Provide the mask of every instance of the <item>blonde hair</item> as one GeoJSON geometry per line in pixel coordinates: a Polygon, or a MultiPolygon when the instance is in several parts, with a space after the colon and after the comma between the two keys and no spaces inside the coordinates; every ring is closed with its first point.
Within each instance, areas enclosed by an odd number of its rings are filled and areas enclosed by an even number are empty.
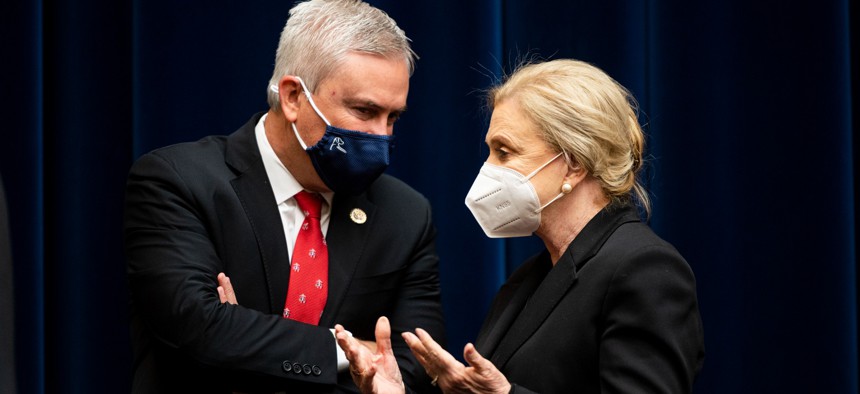
{"type": "MultiPolygon", "coordinates": [[[[284,75],[296,75],[301,77],[311,91],[315,91],[319,83],[339,66],[347,54],[354,52],[373,54],[389,57],[402,57],[412,74],[416,57],[410,46],[409,40],[393,19],[382,11],[358,0],[313,0],[299,3],[290,10],[290,16],[281,34],[276,54],[274,72],[268,84],[276,86],[284,75]]],[[[280,110],[278,93],[267,88],[269,106],[277,111],[280,110]]]]}
{"type": "Polygon", "coordinates": [[[598,180],[611,205],[631,204],[634,194],[646,213],[650,216],[650,200],[646,191],[638,179],[643,163],[644,135],[637,119],[638,105],[628,90],[595,66],[578,60],[561,59],[521,66],[500,85],[490,90],[488,98],[490,108],[507,98],[515,100],[528,118],[540,129],[546,142],[562,154],[569,165],[579,164],[592,176],[598,180]]]}

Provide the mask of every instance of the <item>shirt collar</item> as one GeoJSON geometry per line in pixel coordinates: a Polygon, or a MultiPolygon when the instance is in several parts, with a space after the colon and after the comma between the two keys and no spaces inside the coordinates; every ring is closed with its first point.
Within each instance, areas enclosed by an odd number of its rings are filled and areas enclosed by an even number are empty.
{"type": "MultiPolygon", "coordinates": [[[[255,135],[265,169],[273,191],[276,203],[280,204],[296,195],[296,194],[304,189],[276,155],[267,138],[264,124],[268,114],[264,114],[260,119],[255,127],[255,135]]],[[[319,193],[331,207],[334,192],[319,193]]]]}

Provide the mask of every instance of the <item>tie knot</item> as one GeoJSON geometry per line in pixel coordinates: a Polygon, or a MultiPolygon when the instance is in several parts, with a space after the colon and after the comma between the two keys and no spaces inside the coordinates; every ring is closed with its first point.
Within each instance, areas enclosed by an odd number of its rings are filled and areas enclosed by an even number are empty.
{"type": "Polygon", "coordinates": [[[317,193],[311,193],[303,190],[294,196],[300,209],[305,212],[305,216],[319,219],[321,215],[322,197],[317,193]]]}

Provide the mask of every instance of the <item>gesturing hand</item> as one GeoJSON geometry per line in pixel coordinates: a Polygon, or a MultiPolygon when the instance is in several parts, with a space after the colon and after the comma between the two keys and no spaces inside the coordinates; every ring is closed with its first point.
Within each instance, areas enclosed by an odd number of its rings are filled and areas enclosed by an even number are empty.
{"type": "Polygon", "coordinates": [[[343,326],[335,324],[335,333],[338,344],[343,350],[350,363],[350,373],[353,380],[362,393],[389,394],[400,394],[405,393],[404,383],[392,349],[390,324],[387,318],[383,316],[378,319],[375,330],[376,344],[376,352],[374,352],[358,340],[348,335],[343,326]]]}
{"type": "Polygon", "coordinates": [[[419,328],[415,334],[409,333],[403,333],[403,337],[417,359],[433,379],[433,384],[438,384],[444,393],[508,393],[512,387],[502,373],[488,360],[482,357],[471,343],[467,344],[464,349],[464,359],[469,363],[468,367],[456,360],[451,354],[446,351],[425,331],[419,328]]]}

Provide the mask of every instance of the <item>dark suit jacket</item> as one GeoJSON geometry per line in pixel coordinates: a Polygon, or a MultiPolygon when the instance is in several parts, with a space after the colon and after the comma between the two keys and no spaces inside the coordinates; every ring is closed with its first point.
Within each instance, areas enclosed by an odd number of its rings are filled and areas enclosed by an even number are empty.
{"type": "Polygon", "coordinates": [[[356,390],[347,373],[336,373],[335,341],[329,329],[340,322],[358,338],[372,339],[376,320],[381,314],[390,317],[396,354],[407,384],[418,389],[428,380],[398,333],[423,326],[437,338],[444,339],[435,238],[429,204],[423,196],[394,178],[384,175],[360,196],[335,195],[327,237],[329,252],[329,297],[318,327],[281,318],[290,274],[284,230],[255,139],[254,127],[262,114],[258,114],[231,136],[210,136],[199,141],[162,148],[141,157],[131,169],[127,186],[125,227],[128,280],[130,288],[133,344],[135,354],[133,392],[223,392],[238,391],[337,392],[356,390]],[[216,290],[216,275],[223,271],[231,278],[240,306],[220,304],[216,290]],[[354,207],[365,211],[368,221],[360,225],[349,219],[354,207]]]}
{"type": "Polygon", "coordinates": [[[616,208],[611,210],[604,209],[589,222],[553,267],[546,251],[523,264],[500,289],[476,342],[477,349],[500,369],[514,386],[512,392],[577,393],[688,393],[703,360],[703,333],[697,302],[694,276],[688,264],[672,246],[659,238],[640,221],[634,208],[616,208]]]}

